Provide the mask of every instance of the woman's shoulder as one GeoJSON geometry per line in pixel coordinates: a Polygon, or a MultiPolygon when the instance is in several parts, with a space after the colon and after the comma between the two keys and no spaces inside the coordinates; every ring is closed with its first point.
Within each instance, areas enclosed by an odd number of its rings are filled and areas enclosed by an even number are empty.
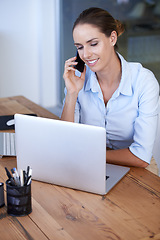
{"type": "Polygon", "coordinates": [[[137,85],[141,86],[142,88],[147,89],[145,88],[159,89],[159,84],[153,72],[149,69],[148,69],[145,67],[140,63],[130,63],[131,67],[132,65],[131,70],[134,77],[135,75],[136,82],[137,80],[137,85]]]}
{"type": "Polygon", "coordinates": [[[150,87],[151,85],[157,87],[155,88],[159,88],[159,85],[157,80],[153,72],[149,69],[148,69],[141,64],[142,63],[136,62],[132,62],[126,61],[121,55],[122,71],[126,72],[124,73],[129,76],[131,80],[132,84],[133,85],[137,85],[143,87],[147,86],[150,87]]]}

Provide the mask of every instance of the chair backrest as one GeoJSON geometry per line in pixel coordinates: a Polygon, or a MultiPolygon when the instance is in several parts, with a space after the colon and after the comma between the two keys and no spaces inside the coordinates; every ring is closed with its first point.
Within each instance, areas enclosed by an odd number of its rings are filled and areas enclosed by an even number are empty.
{"type": "MultiPolygon", "coordinates": [[[[157,164],[158,170],[158,174],[160,178],[160,114],[159,112],[158,122],[158,126],[157,133],[154,146],[153,151],[153,156],[157,164]]],[[[159,98],[159,107],[160,105],[160,96],[159,98]]]]}

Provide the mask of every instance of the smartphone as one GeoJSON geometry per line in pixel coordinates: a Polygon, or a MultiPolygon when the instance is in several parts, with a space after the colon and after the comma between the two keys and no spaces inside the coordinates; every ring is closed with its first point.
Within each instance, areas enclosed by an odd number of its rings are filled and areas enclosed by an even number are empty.
{"type": "Polygon", "coordinates": [[[76,55],[77,57],[76,62],[78,62],[78,63],[75,67],[78,71],[83,72],[84,70],[84,65],[85,65],[84,61],[79,57],[78,50],[76,55]]]}

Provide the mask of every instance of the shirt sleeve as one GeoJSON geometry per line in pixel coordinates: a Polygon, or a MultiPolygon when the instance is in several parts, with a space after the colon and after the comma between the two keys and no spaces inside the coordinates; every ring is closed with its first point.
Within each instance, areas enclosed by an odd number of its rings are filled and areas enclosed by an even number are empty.
{"type": "Polygon", "coordinates": [[[150,164],[150,161],[152,157],[152,153],[156,134],[158,121],[159,107],[159,85],[153,74],[150,72],[146,77],[145,79],[139,87],[141,89],[139,95],[139,102],[138,115],[135,121],[134,126],[134,131],[133,142],[130,146],[129,148],[132,153],[144,161],[150,164]]]}
{"type": "Polygon", "coordinates": [[[75,108],[74,117],[74,122],[76,123],[80,123],[80,106],[78,100],[77,100],[75,108]]]}

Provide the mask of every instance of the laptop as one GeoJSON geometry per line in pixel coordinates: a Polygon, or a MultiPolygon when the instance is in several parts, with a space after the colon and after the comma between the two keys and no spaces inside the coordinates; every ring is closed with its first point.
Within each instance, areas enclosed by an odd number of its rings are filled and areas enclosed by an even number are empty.
{"type": "Polygon", "coordinates": [[[32,179],[53,184],[80,190],[97,194],[103,195],[109,192],[125,175],[130,170],[129,168],[110,164],[106,164],[106,133],[105,128],[77,123],[73,123],[60,120],[56,120],[19,114],[15,114],[15,136],[16,144],[17,166],[19,172],[21,169],[26,170],[29,165],[32,169],[32,179]]]}

